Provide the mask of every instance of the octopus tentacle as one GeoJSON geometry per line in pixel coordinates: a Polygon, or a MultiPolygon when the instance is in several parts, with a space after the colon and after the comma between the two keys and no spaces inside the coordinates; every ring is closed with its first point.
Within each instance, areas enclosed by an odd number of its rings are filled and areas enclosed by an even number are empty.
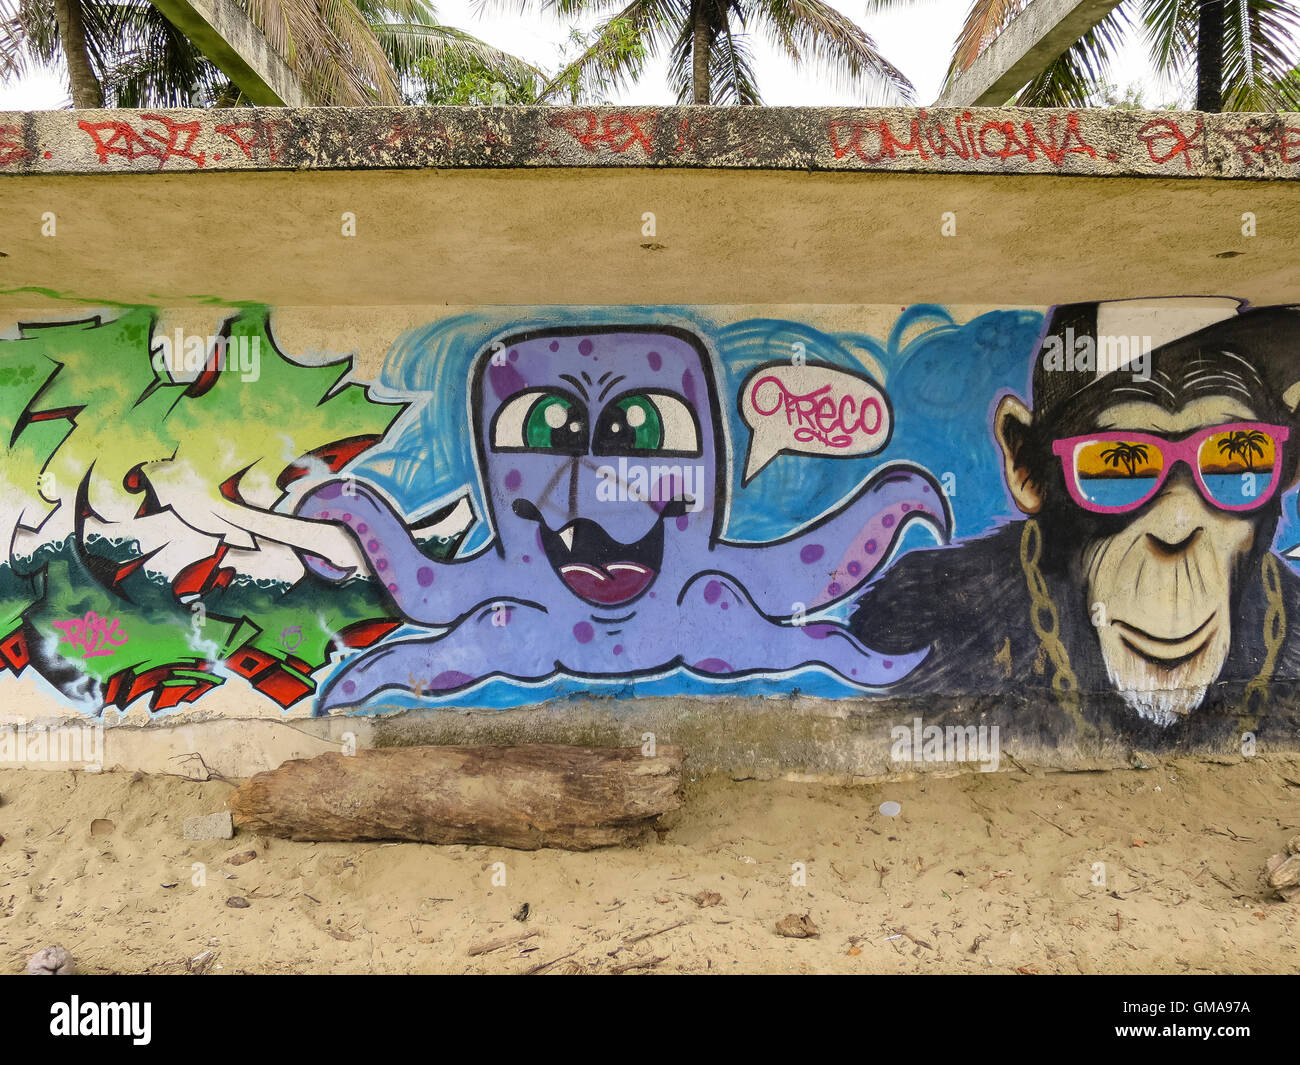
{"type": "Polygon", "coordinates": [[[365,703],[387,691],[436,697],[471,686],[495,674],[522,681],[538,680],[556,671],[556,662],[545,641],[547,621],[544,614],[498,609],[467,621],[445,635],[404,639],[388,643],[353,657],[327,682],[320,695],[319,712],[365,703]]]}
{"type": "MultiPolygon", "coordinates": [[[[491,551],[457,562],[440,562],[426,555],[412,536],[402,517],[373,489],[357,481],[331,480],[304,497],[296,510],[297,517],[338,522],[346,528],[360,548],[373,575],[382,583],[403,617],[422,625],[449,625],[484,601],[489,571],[501,567],[501,559],[491,551]]],[[[323,577],[336,580],[347,573],[331,563],[304,552],[303,563],[323,577]]]]}
{"type": "Polygon", "coordinates": [[[852,500],[813,526],[786,541],[751,545],[723,543],[713,548],[712,566],[734,576],[765,614],[784,617],[793,615],[801,604],[807,612],[847,598],[866,583],[888,557],[904,529],[913,521],[926,522],[945,543],[952,529],[949,508],[939,484],[924,469],[900,463],[877,471],[852,500]]]}
{"type": "Polygon", "coordinates": [[[832,671],[848,683],[864,687],[884,687],[900,681],[927,657],[928,648],[904,654],[882,655],[861,644],[846,627],[835,623],[786,624],[761,615],[747,594],[722,578],[706,576],[696,581],[682,601],[687,615],[678,631],[683,663],[698,674],[732,676],[749,672],[767,673],[821,666],[832,671]]]}

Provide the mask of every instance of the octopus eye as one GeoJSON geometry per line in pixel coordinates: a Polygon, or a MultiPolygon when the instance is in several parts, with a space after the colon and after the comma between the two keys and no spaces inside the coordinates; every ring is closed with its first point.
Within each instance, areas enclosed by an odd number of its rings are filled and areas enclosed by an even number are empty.
{"type": "Polygon", "coordinates": [[[494,419],[491,432],[493,449],[499,451],[532,451],[571,454],[586,454],[589,447],[589,435],[585,409],[575,397],[556,390],[532,390],[513,397],[503,406],[494,419]]]}
{"type": "Polygon", "coordinates": [[[663,454],[696,455],[700,454],[699,431],[695,416],[688,405],[672,393],[652,391],[638,391],[616,397],[606,406],[597,423],[594,450],[596,454],[611,455],[663,454]]]}

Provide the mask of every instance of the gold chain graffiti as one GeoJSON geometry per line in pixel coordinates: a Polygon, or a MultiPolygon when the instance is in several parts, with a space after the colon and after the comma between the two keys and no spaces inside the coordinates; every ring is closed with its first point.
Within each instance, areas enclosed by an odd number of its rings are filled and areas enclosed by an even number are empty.
{"type": "Polygon", "coordinates": [[[1269,685],[1286,633],[1286,614],[1282,591],[1279,567],[1275,556],[1270,552],[1266,552],[1261,562],[1261,576],[1267,602],[1267,607],[1263,627],[1263,637],[1265,648],[1265,658],[1258,674],[1247,684],[1244,694],[1244,713],[1238,717],[1245,731],[1253,731],[1257,723],[1258,716],[1267,700],[1269,685]]]}
{"type": "MultiPolygon", "coordinates": [[[[1072,668],[1067,651],[1060,638],[1059,614],[1039,565],[1042,549],[1042,533],[1037,521],[1031,517],[1025,521],[1020,544],[1020,560],[1031,599],[1031,624],[1040,642],[1040,656],[1045,654],[1055,668],[1051,686],[1060,704],[1085,732],[1095,733],[1095,729],[1084,720],[1079,707],[1078,680],[1072,668]]],[[[1243,712],[1239,717],[1243,730],[1251,731],[1255,728],[1259,713],[1268,697],[1269,686],[1287,631],[1286,613],[1278,562],[1271,552],[1265,554],[1261,562],[1261,576],[1267,605],[1263,628],[1265,658],[1257,675],[1245,687],[1243,712]]]]}
{"type": "Polygon", "coordinates": [[[1025,521],[1020,543],[1020,561],[1031,600],[1030,620],[1041,647],[1054,668],[1051,685],[1058,702],[1074,721],[1081,735],[1095,736],[1096,730],[1083,716],[1080,707],[1078,680],[1072,668],[1067,650],[1060,638],[1059,614],[1039,565],[1042,551],[1042,534],[1037,519],[1030,518],[1025,521]]]}

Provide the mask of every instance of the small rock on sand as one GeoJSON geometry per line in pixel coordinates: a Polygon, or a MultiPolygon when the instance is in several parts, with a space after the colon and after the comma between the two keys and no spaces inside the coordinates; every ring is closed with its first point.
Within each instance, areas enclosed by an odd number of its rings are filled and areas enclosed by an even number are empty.
{"type": "Polygon", "coordinates": [[[44,948],[35,954],[27,963],[26,972],[30,975],[75,975],[75,961],[67,949],[59,945],[53,945],[44,948]]]}
{"type": "Polygon", "coordinates": [[[186,818],[184,823],[183,836],[185,840],[230,839],[234,836],[232,814],[227,811],[202,816],[186,818]]]}
{"type": "Polygon", "coordinates": [[[776,929],[779,935],[789,938],[807,938],[819,936],[819,930],[808,914],[800,915],[788,914],[776,923],[776,929]]]}

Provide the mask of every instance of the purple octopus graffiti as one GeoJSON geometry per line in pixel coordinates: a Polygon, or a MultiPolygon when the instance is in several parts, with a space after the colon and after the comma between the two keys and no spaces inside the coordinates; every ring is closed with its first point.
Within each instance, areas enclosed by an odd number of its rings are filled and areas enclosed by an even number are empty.
{"type": "MultiPolygon", "coordinates": [[[[472,556],[439,563],[422,553],[401,513],[374,484],[346,478],[329,480],[300,500],[297,517],[344,527],[404,618],[430,632],[388,641],[351,658],[322,691],[319,710],[358,705],[385,691],[410,690],[416,676],[429,694],[446,695],[497,676],[527,683],[557,677],[596,678],[646,676],[680,668],[703,677],[732,677],[820,667],[861,688],[885,687],[908,675],[926,654],[878,655],[836,621],[804,618],[848,600],[881,568],[906,526],[923,521],[944,541],[952,525],[946,501],[935,480],[922,468],[896,462],[877,471],[845,502],[784,539],[754,544],[725,540],[731,457],[710,355],[697,336],[674,328],[555,328],[512,336],[479,355],[470,373],[475,446],[493,538],[472,556]]],[[[304,563],[326,579],[345,580],[351,572],[306,553],[304,563]]]]}

